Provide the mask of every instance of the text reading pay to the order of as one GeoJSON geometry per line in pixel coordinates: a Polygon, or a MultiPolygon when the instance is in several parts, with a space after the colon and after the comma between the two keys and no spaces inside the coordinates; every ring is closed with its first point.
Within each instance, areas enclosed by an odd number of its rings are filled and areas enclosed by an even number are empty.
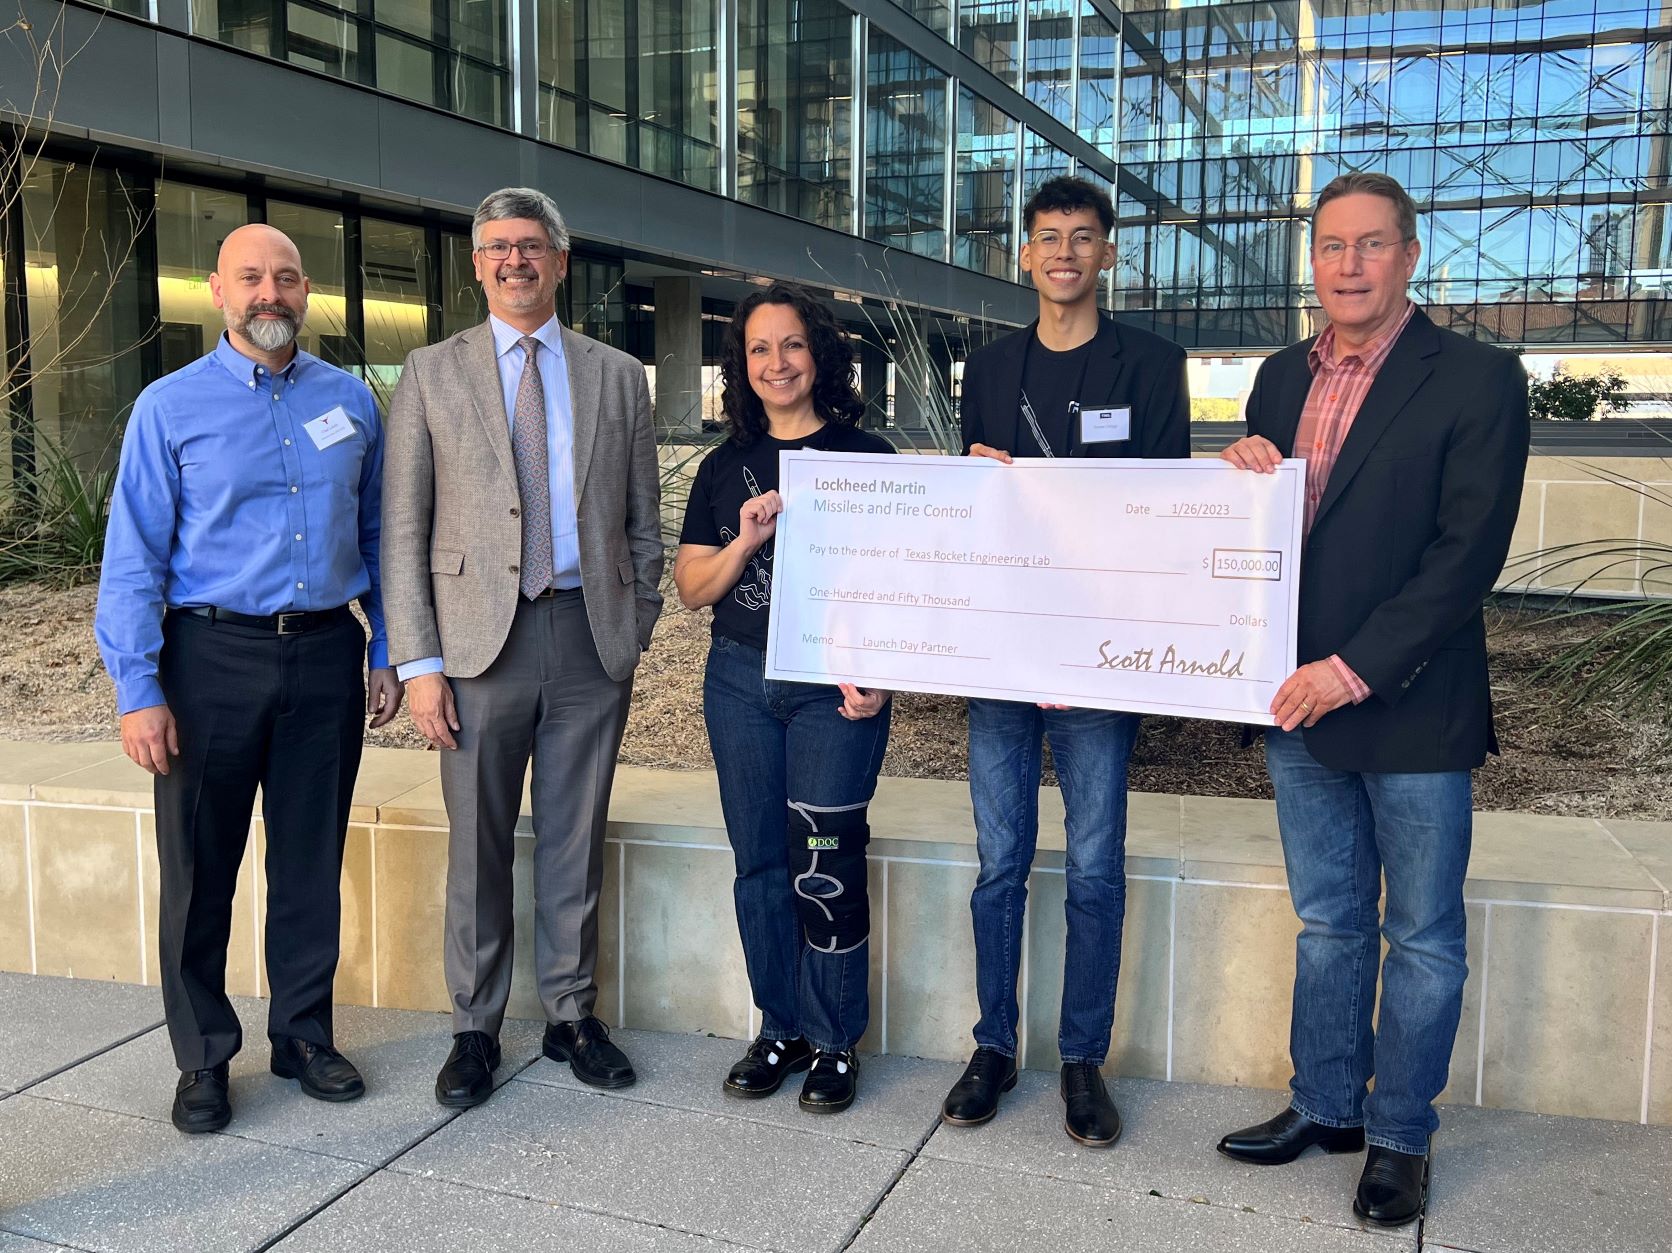
{"type": "Polygon", "coordinates": [[[323,450],[351,437],[354,433],[353,421],[341,406],[335,406],[326,413],[303,425],[317,449],[323,450]]]}
{"type": "Polygon", "coordinates": [[[1288,459],[1271,475],[1240,471],[1218,460],[1031,459],[1006,466],[993,459],[800,452],[781,453],[780,491],[785,503],[776,532],[774,601],[769,630],[766,677],[1272,724],[1269,702],[1294,665],[1305,462],[1288,459]]]}

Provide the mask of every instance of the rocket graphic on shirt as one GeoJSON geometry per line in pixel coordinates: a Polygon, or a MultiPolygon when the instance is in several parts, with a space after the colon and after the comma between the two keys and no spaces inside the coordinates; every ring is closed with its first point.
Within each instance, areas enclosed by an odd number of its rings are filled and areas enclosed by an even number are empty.
{"type": "MultiPolygon", "coordinates": [[[[759,549],[746,566],[743,576],[733,591],[733,597],[745,608],[751,611],[761,611],[769,605],[771,590],[771,565],[774,543],[770,540],[759,549]]],[[[745,465],[742,471],[750,499],[763,495],[751,470],[745,465]]],[[[720,533],[723,541],[728,544],[737,538],[737,534],[722,526],[720,533]]]]}

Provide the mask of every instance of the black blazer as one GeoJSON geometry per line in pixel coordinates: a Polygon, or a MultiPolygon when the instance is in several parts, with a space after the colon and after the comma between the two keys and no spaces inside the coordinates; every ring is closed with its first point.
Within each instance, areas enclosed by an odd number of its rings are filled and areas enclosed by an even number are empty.
{"type": "MultiPolygon", "coordinates": [[[[1080,401],[1088,407],[1131,406],[1130,439],[1074,446],[1073,456],[1164,458],[1187,458],[1190,454],[1188,397],[1184,349],[1162,337],[1100,317],[1080,401]]],[[[1020,399],[1026,350],[1038,327],[1036,322],[971,353],[964,367],[960,418],[965,452],[976,442],[1015,454],[1021,439],[1020,399]]]]}
{"type": "MultiPolygon", "coordinates": [[[[1516,355],[1436,327],[1419,308],[1388,355],[1352,424],[1319,506],[1300,564],[1299,662],[1339,655],[1374,692],[1363,704],[1333,710],[1304,734],[1308,750],[1323,766],[1342,771],[1424,772],[1472,769],[1498,748],[1492,725],[1482,602],[1501,572],[1517,517],[1530,438],[1527,375],[1516,355]]],[[[1260,368],[1247,406],[1248,432],[1266,437],[1288,458],[1312,380],[1308,340],[1273,355],[1260,368]]]]}

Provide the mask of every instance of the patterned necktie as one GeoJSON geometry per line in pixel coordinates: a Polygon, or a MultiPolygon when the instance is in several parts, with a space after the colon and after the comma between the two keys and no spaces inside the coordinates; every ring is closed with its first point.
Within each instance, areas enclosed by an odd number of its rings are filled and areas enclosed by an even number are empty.
{"type": "Polygon", "coordinates": [[[536,358],[537,340],[530,336],[518,340],[525,353],[525,363],[514,401],[512,448],[522,511],[520,586],[523,596],[533,599],[552,584],[554,568],[546,415],[543,386],[536,358]]]}

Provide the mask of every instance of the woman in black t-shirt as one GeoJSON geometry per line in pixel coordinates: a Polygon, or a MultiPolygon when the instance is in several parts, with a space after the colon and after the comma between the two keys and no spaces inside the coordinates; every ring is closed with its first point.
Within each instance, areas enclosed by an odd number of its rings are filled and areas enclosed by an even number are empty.
{"type": "Polygon", "coordinates": [[[779,283],[741,302],[722,345],[723,400],[731,437],[703,460],[693,483],[673,576],[686,608],[714,607],[713,638],[705,672],[704,709],[736,871],[734,898],[753,998],[762,1015],[761,1033],[725,1078],[725,1091],[740,1097],[770,1096],[790,1073],[808,1068],[799,1103],[812,1113],[844,1110],[854,1101],[858,1068],[853,1049],[868,1023],[867,807],[874,792],[889,733],[889,693],[855,688],[768,680],[764,677],[775,524],[783,506],[777,490],[779,452],[801,448],[846,452],[893,452],[886,440],[855,427],[864,406],[852,388],[852,354],[827,308],[800,287],[779,283]]]}

